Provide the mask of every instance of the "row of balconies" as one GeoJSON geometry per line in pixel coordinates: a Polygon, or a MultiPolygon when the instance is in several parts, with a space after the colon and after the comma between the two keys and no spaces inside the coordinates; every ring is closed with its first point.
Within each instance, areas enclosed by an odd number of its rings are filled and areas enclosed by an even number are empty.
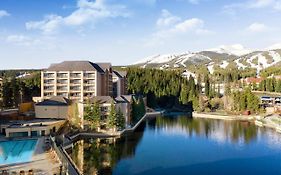
{"type": "MultiPolygon", "coordinates": [[[[57,89],[57,91],[67,92],[68,91],[68,87],[66,86],[58,86],[57,89]]],[[[83,90],[86,91],[95,91],[95,87],[93,86],[84,86],[83,90]]],[[[81,91],[81,86],[70,86],[70,91],[81,91]]],[[[54,86],[44,86],[44,91],[53,91],[55,90],[54,86]]]]}
{"type": "MultiPolygon", "coordinates": [[[[70,97],[78,97],[76,98],[80,97],[78,98],[82,97],[79,95],[82,93],[70,93],[70,97]]],[[[95,94],[93,93],[84,93],[84,98],[87,99],[89,97],[91,97],[95,94]]],[[[63,93],[57,93],[57,96],[69,97],[69,93],[65,93],[67,92],[63,93]]]]}
{"type": "MultiPolygon", "coordinates": [[[[77,78],[81,78],[81,76],[82,78],[81,73],[70,73],[70,75],[68,73],[57,73],[56,77],[60,79],[68,78],[70,76],[70,80],[72,77],[73,79],[77,78]]],[[[44,73],[44,78],[48,79],[55,78],[55,73],[44,73]]],[[[95,78],[95,73],[84,73],[83,76],[85,78],[95,78]]]]}
{"type": "MultiPolygon", "coordinates": [[[[86,84],[95,84],[95,80],[84,80],[83,83],[86,84]]],[[[68,80],[57,80],[57,84],[68,84],[68,80]]],[[[70,80],[70,84],[81,84],[81,80],[70,80]]],[[[55,82],[55,80],[44,80],[44,84],[54,84],[55,82]]]]}

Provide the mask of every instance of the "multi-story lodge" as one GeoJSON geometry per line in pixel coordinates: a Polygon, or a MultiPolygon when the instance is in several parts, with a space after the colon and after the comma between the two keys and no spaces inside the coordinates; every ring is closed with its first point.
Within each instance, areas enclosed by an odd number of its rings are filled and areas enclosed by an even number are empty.
{"type": "Polygon", "coordinates": [[[88,98],[94,96],[112,96],[112,69],[110,63],[93,63],[89,61],[65,61],[58,64],[53,64],[46,70],[42,71],[41,76],[41,99],[48,99],[53,96],[58,96],[65,97],[72,100],[76,100],[83,101],[88,98]]]}
{"type": "Polygon", "coordinates": [[[126,95],[127,93],[127,82],[126,80],[127,72],[123,71],[115,71],[114,69],[113,74],[113,78],[112,76],[113,84],[113,96],[116,97],[123,95],[126,95]]]}

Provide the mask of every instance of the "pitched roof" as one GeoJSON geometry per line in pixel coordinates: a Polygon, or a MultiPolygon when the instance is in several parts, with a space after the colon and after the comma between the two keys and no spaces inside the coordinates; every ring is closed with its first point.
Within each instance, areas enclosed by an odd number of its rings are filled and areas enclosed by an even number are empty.
{"type": "Polygon", "coordinates": [[[109,96],[95,96],[91,98],[90,99],[91,104],[92,103],[96,101],[97,102],[101,104],[104,103],[112,103],[113,100],[115,103],[115,99],[109,96]]]}
{"type": "Polygon", "coordinates": [[[104,73],[104,71],[98,64],[90,62],[91,61],[65,61],[57,64],[53,64],[46,70],[51,71],[97,71],[103,73],[104,73]]]}
{"type": "Polygon", "coordinates": [[[120,78],[126,77],[127,73],[126,71],[118,71],[114,70],[113,72],[113,76],[116,76],[120,78]]]}
{"type": "Polygon", "coordinates": [[[70,102],[67,98],[64,97],[54,96],[49,99],[43,101],[36,104],[38,106],[68,106],[70,102]]]}
{"type": "Polygon", "coordinates": [[[107,70],[109,70],[111,67],[111,63],[95,63],[100,67],[101,67],[104,72],[107,70]]]}

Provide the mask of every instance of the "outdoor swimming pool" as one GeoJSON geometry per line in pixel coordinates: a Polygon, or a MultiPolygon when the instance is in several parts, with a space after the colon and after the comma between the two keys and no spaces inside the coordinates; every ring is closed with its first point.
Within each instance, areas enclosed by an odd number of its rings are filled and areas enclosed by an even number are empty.
{"type": "Polygon", "coordinates": [[[31,139],[33,140],[26,140],[10,141],[6,141],[0,142],[0,165],[4,165],[9,164],[19,163],[31,161],[37,141],[36,139],[31,139]]]}

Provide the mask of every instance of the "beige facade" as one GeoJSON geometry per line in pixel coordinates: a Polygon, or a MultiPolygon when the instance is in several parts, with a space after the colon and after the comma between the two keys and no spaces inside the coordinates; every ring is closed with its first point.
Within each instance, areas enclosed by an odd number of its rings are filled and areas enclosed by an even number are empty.
{"type": "Polygon", "coordinates": [[[29,121],[25,123],[13,124],[12,125],[8,124],[2,124],[1,127],[1,132],[7,136],[5,137],[22,137],[41,136],[46,136],[51,134],[57,132],[60,128],[65,122],[65,120],[48,121],[44,120],[40,121],[41,120],[37,120],[35,121],[29,121]]]}
{"type": "Polygon", "coordinates": [[[103,67],[98,64],[93,63],[88,61],[66,61],[58,64],[52,65],[47,69],[41,72],[41,98],[46,99],[56,96],[65,97],[72,100],[76,100],[83,101],[89,97],[105,95],[112,95],[112,82],[111,78],[112,74],[111,65],[109,64],[100,64],[107,65],[103,67]]]}
{"type": "Polygon", "coordinates": [[[37,106],[36,104],[35,109],[36,118],[49,118],[64,119],[68,119],[68,110],[69,106],[37,106]]]}

